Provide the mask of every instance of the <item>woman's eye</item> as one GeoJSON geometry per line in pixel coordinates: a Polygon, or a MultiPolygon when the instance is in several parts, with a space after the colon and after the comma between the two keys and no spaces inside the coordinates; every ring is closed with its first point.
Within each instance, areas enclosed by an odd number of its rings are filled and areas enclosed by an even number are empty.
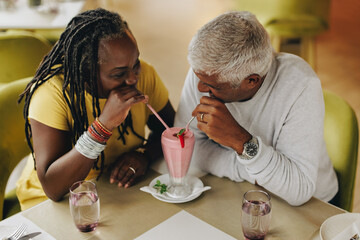
{"type": "Polygon", "coordinates": [[[114,78],[123,78],[124,77],[126,73],[124,72],[121,73],[113,75],[114,78]]]}

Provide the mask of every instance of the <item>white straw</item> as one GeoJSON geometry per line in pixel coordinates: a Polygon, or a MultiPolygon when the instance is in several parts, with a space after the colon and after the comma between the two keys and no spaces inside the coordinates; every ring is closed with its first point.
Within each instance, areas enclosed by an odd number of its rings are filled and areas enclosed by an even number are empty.
{"type": "Polygon", "coordinates": [[[189,127],[189,126],[193,119],[194,121],[195,117],[194,115],[189,121],[186,126],[186,133],[188,131],[189,127]]]}

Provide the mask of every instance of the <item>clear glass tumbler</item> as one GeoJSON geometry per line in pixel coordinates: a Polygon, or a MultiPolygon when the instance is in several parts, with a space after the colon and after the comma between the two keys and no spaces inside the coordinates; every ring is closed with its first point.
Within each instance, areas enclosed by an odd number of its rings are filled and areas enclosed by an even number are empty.
{"type": "Polygon", "coordinates": [[[195,138],[193,132],[189,130],[185,133],[184,138],[184,147],[181,146],[179,138],[177,137],[177,133],[182,129],[179,127],[174,127],[167,129],[162,133],[161,140],[163,152],[167,165],[169,173],[170,179],[170,183],[167,189],[167,193],[169,197],[176,198],[182,198],[186,197],[190,195],[192,191],[192,187],[186,183],[186,176],[188,171],[192,156],[194,146],[195,142],[195,138]]]}
{"type": "Polygon", "coordinates": [[[88,181],[78,181],[73,184],[70,188],[70,194],[69,199],[70,211],[76,226],[81,232],[89,232],[95,230],[98,225],[100,216],[100,205],[96,187],[95,183],[88,181]]]}
{"type": "Polygon", "coordinates": [[[244,194],[242,204],[242,229],[246,240],[263,240],[267,233],[270,225],[271,217],[271,198],[269,194],[264,191],[260,190],[250,190],[244,194]]]}

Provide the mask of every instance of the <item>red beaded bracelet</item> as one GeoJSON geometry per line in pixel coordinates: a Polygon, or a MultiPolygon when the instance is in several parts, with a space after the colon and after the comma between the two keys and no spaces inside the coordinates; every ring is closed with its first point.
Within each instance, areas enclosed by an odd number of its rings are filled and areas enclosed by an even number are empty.
{"type": "Polygon", "coordinates": [[[99,142],[102,143],[106,143],[109,138],[104,137],[97,132],[94,128],[92,124],[91,126],[88,127],[88,131],[91,136],[99,142]]]}
{"type": "Polygon", "coordinates": [[[95,124],[93,123],[91,126],[91,127],[95,132],[97,134],[101,137],[107,140],[112,136],[110,135],[106,135],[102,134],[101,130],[97,128],[95,124]]]}
{"type": "Polygon", "coordinates": [[[112,132],[105,127],[99,120],[98,117],[97,117],[94,122],[95,123],[97,127],[101,129],[105,135],[110,135],[111,137],[112,133],[112,132]]]}

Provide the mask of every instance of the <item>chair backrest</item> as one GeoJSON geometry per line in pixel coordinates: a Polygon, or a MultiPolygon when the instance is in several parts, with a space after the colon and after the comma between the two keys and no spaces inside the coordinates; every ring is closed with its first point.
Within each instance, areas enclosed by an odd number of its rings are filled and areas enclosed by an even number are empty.
{"type": "Polygon", "coordinates": [[[21,79],[27,77],[34,76],[37,69],[41,61],[46,54],[50,51],[51,47],[50,43],[42,37],[36,34],[30,32],[22,31],[10,31],[6,32],[0,33],[0,84],[8,83],[14,80],[21,79]]]}
{"type": "Polygon", "coordinates": [[[27,78],[25,79],[17,80],[4,85],[0,90],[0,157],[0,216],[3,216],[3,205],[6,186],[11,173],[19,162],[28,154],[31,152],[27,144],[25,134],[25,122],[23,116],[23,112],[24,100],[19,105],[17,102],[18,97],[23,91],[31,78],[27,78]]]}
{"type": "Polygon", "coordinates": [[[265,0],[237,0],[237,9],[249,11],[255,14],[260,21],[270,33],[275,32],[276,35],[291,35],[288,37],[300,37],[306,35],[315,35],[328,28],[330,4],[330,0],[273,0],[269,1],[265,0]]]}
{"type": "Polygon", "coordinates": [[[339,191],[334,200],[334,204],[343,209],[351,212],[353,205],[353,199],[356,173],[358,153],[358,124],[356,116],[351,106],[343,99],[335,94],[328,91],[324,90],[325,110],[324,135],[328,153],[338,177],[339,183],[339,191]]]}
{"type": "Polygon", "coordinates": [[[46,39],[50,44],[54,45],[59,39],[61,35],[65,30],[66,29],[36,29],[34,32],[39,35],[40,35],[46,39]]]}

